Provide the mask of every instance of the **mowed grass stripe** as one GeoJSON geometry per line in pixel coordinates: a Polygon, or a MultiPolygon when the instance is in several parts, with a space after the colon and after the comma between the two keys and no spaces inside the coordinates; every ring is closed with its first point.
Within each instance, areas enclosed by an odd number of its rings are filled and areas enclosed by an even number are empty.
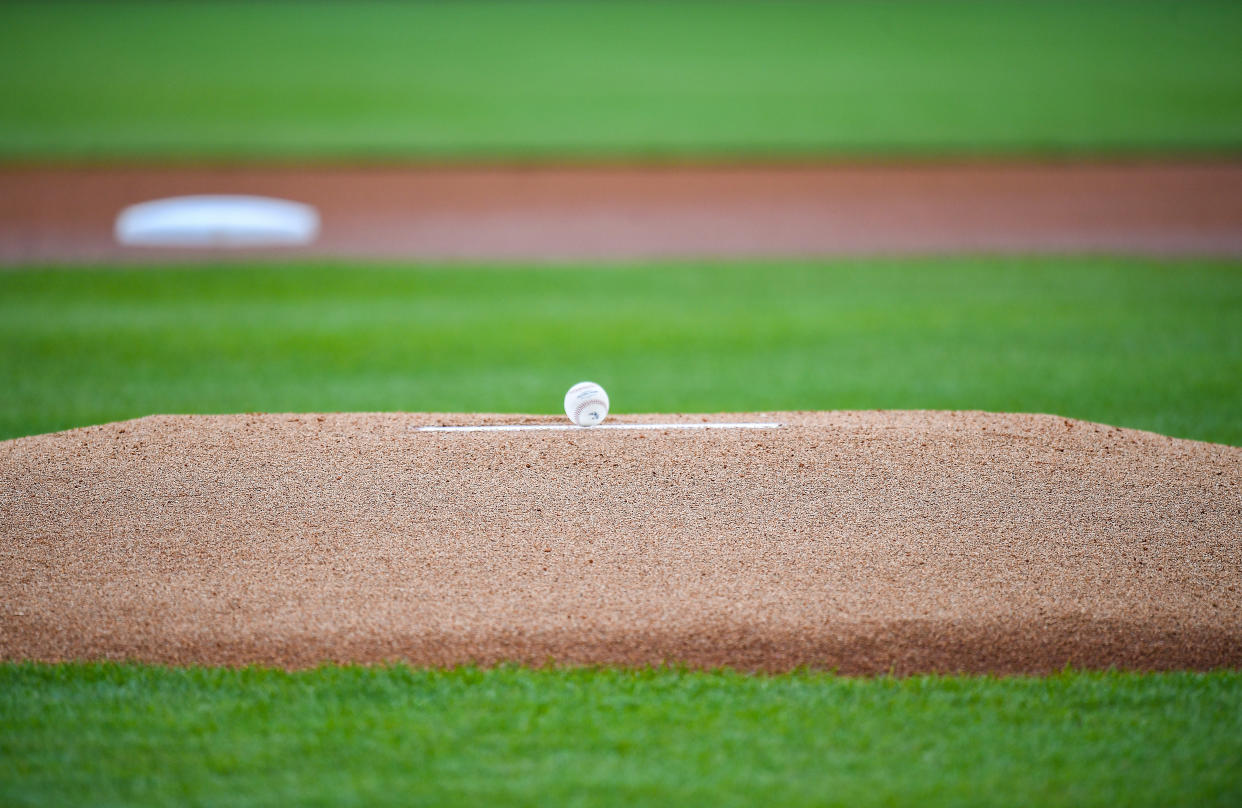
{"type": "Polygon", "coordinates": [[[921,2],[679,2],[656,3],[498,2],[443,3],[327,2],[309,3],[5,3],[0,14],[0,155],[12,158],[350,159],[802,158],[833,154],[1099,153],[1202,150],[1236,152],[1242,145],[1242,6],[1235,2],[921,2]]]}
{"type": "Polygon", "coordinates": [[[495,669],[328,668],[292,673],[260,669],[172,669],[123,665],[7,665],[0,665],[0,800],[7,805],[447,805],[930,805],[1236,805],[1242,796],[1242,673],[1170,674],[1065,673],[1047,678],[972,678],[846,679],[818,673],[752,677],[728,672],[495,669]]]}
{"type": "Polygon", "coordinates": [[[973,409],[1053,413],[1203,440],[1242,445],[1242,264],[1195,261],[1044,258],[677,264],[609,268],[304,266],[12,271],[0,274],[0,439],[151,414],[268,411],[480,411],[556,413],[570,384],[589,378],[607,387],[616,413],[894,408],[973,409]]]}

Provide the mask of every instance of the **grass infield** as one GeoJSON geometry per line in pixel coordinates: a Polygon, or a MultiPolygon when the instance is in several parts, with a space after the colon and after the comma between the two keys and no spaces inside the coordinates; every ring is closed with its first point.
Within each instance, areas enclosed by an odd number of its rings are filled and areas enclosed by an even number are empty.
{"type": "Polygon", "coordinates": [[[0,158],[81,159],[337,159],[810,158],[826,155],[1019,154],[1238,151],[1242,146],[1242,7],[1236,2],[954,2],[704,3],[658,3],[242,3],[4,3],[0,14],[0,158]]]}
{"type": "Polygon", "coordinates": [[[294,674],[262,669],[175,669],[113,665],[9,665],[0,666],[0,802],[12,806],[83,805],[618,805],[1045,805],[1102,806],[1237,805],[1242,796],[1242,673],[1132,675],[1111,673],[1067,673],[1045,678],[936,677],[849,679],[819,673],[752,677],[728,672],[493,669],[323,668],[294,674]]]}
{"type": "Polygon", "coordinates": [[[675,264],[612,268],[385,267],[341,266],[0,271],[0,439],[151,414],[269,411],[403,411],[560,412],[564,390],[581,379],[597,380],[610,391],[615,412],[910,408],[1045,412],[1235,445],[1242,444],[1242,264],[1110,259],[983,259],[675,264]]]}

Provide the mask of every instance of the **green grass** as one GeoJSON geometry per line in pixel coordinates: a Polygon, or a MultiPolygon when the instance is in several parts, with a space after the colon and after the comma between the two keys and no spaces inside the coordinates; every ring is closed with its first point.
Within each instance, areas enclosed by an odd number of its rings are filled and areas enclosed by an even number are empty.
{"type": "Polygon", "coordinates": [[[324,266],[20,271],[0,272],[0,439],[156,413],[279,411],[560,411],[563,390],[585,377],[606,385],[616,412],[911,408],[1046,412],[1242,446],[1242,264],[1191,261],[979,258],[805,263],[674,264],[616,268],[529,268],[324,266]]]}
{"type": "Polygon", "coordinates": [[[0,158],[389,158],[800,157],[830,154],[1031,153],[1226,150],[1242,148],[1242,4],[1234,2],[858,2],[835,3],[120,3],[0,4],[0,158]]]}
{"type": "Polygon", "coordinates": [[[431,671],[403,668],[327,668],[291,674],[269,670],[175,670],[137,665],[0,665],[0,802],[10,806],[87,805],[677,805],[906,805],[1225,806],[1242,802],[1242,674],[1064,674],[1040,679],[931,677],[859,680],[812,674],[755,677],[725,672],[506,669],[431,671]]]}

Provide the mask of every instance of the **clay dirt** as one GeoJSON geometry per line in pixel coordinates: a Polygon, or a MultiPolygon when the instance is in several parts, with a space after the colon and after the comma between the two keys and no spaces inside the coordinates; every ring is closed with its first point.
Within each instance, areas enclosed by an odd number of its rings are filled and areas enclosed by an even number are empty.
{"type": "Polygon", "coordinates": [[[193,261],[321,259],[499,261],[637,261],[653,259],[959,254],[1102,254],[1228,257],[1242,255],[1242,162],[1235,159],[1096,161],[829,162],[803,165],[516,165],[508,166],[186,165],[0,166],[0,265],[112,262],[144,264],[193,261]],[[307,247],[227,252],[124,247],[112,236],[115,217],[125,206],[161,197],[201,193],[260,194],[316,205],[324,221],[319,240],[307,247]]]}
{"type": "Polygon", "coordinates": [[[564,423],[548,416],[408,414],[263,414],[220,416],[158,416],[0,442],[0,658],[37,660],[128,659],[150,662],[303,667],[325,662],[495,663],[731,666],[745,670],[834,669],[846,674],[940,672],[1042,673],[1063,668],[1194,669],[1242,667],[1242,449],[1044,415],[887,411],[616,417],[609,423],[758,421],[783,425],[764,430],[581,429],[505,432],[420,432],[417,427],[438,424],[564,423]]]}

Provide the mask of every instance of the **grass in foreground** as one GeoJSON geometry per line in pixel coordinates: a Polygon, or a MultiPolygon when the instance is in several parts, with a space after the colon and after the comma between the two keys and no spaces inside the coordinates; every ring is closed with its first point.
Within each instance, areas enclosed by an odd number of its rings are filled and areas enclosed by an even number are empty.
{"type": "Polygon", "coordinates": [[[336,158],[799,157],[838,154],[1031,153],[1242,149],[1242,5],[1235,2],[993,2],[986,0],[810,3],[680,2],[657,3],[277,3],[4,3],[0,14],[0,158],[336,158]]]}
{"type": "Polygon", "coordinates": [[[752,677],[725,672],[506,669],[431,671],[403,668],[325,668],[292,674],[269,670],[169,669],[134,665],[0,665],[0,801],[9,806],[209,804],[252,805],[845,805],[1237,805],[1242,794],[1242,673],[1146,675],[1068,673],[1046,678],[977,678],[843,679],[821,674],[752,677]]]}
{"type": "Polygon", "coordinates": [[[1235,263],[1095,259],[945,260],[665,265],[610,269],[548,268],[255,267],[0,272],[0,439],[151,414],[268,411],[559,411],[564,390],[583,378],[599,381],[611,392],[615,412],[742,411],[793,409],[916,408],[1046,412],[1242,446],[1242,265],[1235,263]]]}

